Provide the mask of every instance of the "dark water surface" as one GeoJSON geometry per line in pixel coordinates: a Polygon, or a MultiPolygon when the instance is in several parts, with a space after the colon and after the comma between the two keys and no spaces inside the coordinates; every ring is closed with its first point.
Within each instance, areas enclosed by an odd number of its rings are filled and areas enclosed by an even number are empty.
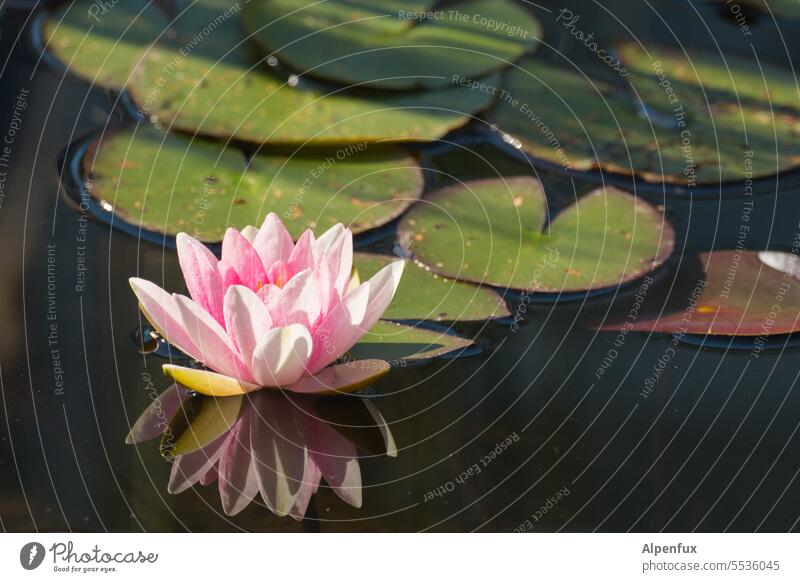
{"type": "MultiPolygon", "coordinates": [[[[137,274],[178,292],[183,286],[174,251],[83,218],[60,192],[59,163],[70,143],[124,119],[114,95],[95,89],[40,60],[31,41],[29,12],[8,8],[0,17],[0,133],[9,127],[20,92],[26,103],[19,132],[14,136],[0,210],[0,383],[0,523],[5,530],[231,531],[512,531],[528,521],[534,531],[723,531],[796,531],[800,514],[800,434],[800,361],[789,337],[754,359],[748,349],[678,344],[650,394],[643,396],[644,382],[671,346],[669,336],[631,334],[599,381],[594,376],[617,334],[590,330],[585,320],[608,309],[609,296],[533,307],[517,333],[499,322],[481,332],[482,355],[399,370],[375,384],[376,403],[393,429],[399,457],[362,459],[364,507],[352,509],[323,486],[314,498],[304,523],[274,516],[256,502],[235,518],[223,516],[216,487],[197,487],[175,497],[166,493],[169,468],[153,442],[134,447],[122,443],[129,426],[149,402],[149,381],[159,390],[170,384],[160,373],[162,357],[140,355],[132,336],[141,320],[126,279],[137,274]],[[493,455],[498,444],[511,436],[513,444],[493,455]]],[[[753,37],[744,38],[733,21],[721,18],[719,7],[673,0],[648,3],[572,1],[570,6],[605,43],[626,35],[623,25],[652,42],[669,42],[673,35],[686,45],[760,57],[783,65],[799,57],[797,28],[754,18],[753,37]]],[[[732,185],[723,196],[713,188],[695,199],[651,191],[646,197],[666,207],[685,253],[735,246],[742,204],[741,188],[732,185]]],[[[766,182],[755,201],[754,228],[747,240],[748,248],[789,248],[800,216],[800,189],[789,179],[766,182]]],[[[462,178],[492,174],[471,152],[439,152],[425,161],[462,178]]],[[[583,47],[553,23],[553,14],[534,9],[546,25],[548,44],[580,60],[587,58],[583,47]]],[[[568,198],[592,188],[592,182],[543,174],[545,182],[568,198]]],[[[469,146],[516,174],[531,171],[484,143],[469,146]]],[[[552,11],[561,6],[543,1],[552,11]]]]}

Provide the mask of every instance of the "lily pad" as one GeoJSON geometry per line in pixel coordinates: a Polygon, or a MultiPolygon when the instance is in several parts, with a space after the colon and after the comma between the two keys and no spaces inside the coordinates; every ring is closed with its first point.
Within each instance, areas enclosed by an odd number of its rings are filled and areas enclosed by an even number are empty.
{"type": "MultiPolygon", "coordinates": [[[[648,45],[646,53],[638,44],[626,43],[619,46],[617,50],[626,67],[634,74],[633,83],[640,95],[647,97],[646,102],[652,104],[666,101],[664,87],[658,85],[659,68],[675,91],[679,101],[690,100],[693,107],[705,106],[706,114],[708,108],[740,102],[747,107],[765,108],[771,106],[776,109],[787,108],[797,111],[800,105],[795,77],[792,71],[764,62],[759,65],[755,61],[727,54],[721,55],[707,52],[691,51],[686,53],[648,45]]],[[[691,113],[703,114],[703,110],[691,113]]],[[[800,3],[795,3],[800,9],[800,3]]]]}
{"type": "Polygon", "coordinates": [[[352,146],[346,156],[333,152],[301,153],[297,155],[259,154],[248,160],[240,150],[218,144],[161,132],[143,126],[111,133],[92,147],[85,157],[84,169],[91,195],[112,207],[119,217],[142,228],[171,235],[184,231],[204,241],[220,241],[227,227],[242,228],[250,224],[259,224],[269,212],[277,213],[295,239],[308,227],[322,231],[341,221],[356,233],[380,226],[394,219],[419,197],[423,187],[423,176],[417,162],[402,150],[392,147],[352,146]]]}
{"type": "Polygon", "coordinates": [[[466,123],[473,114],[488,108],[494,98],[490,94],[459,87],[420,93],[389,94],[348,90],[326,86],[309,79],[283,76],[234,53],[221,53],[218,59],[195,53],[186,58],[176,58],[174,50],[159,46],[147,52],[127,88],[139,109],[173,129],[217,137],[231,137],[244,141],[275,144],[343,144],[387,140],[410,141],[431,141],[466,123]]]}
{"type": "Polygon", "coordinates": [[[233,0],[196,0],[184,6],[169,19],[157,3],[139,0],[116,4],[104,13],[96,1],[78,0],[49,14],[41,31],[48,51],[77,75],[95,83],[117,89],[126,86],[139,112],[175,129],[215,137],[228,137],[259,143],[290,144],[346,144],[385,140],[427,141],[436,139],[467,121],[471,115],[488,107],[494,99],[490,94],[453,86],[439,91],[390,95],[346,90],[276,71],[251,52],[240,23],[242,4],[233,0]]]}
{"type": "Polygon", "coordinates": [[[243,9],[243,23],[257,43],[296,71],[325,79],[348,84],[367,84],[371,87],[399,89],[444,87],[451,83],[454,76],[472,78],[483,76],[507,64],[536,47],[541,37],[541,26],[534,16],[520,5],[509,0],[468,1],[440,8],[433,2],[383,2],[368,9],[365,2],[354,3],[350,0],[330,0],[311,4],[301,0],[272,0],[268,2],[251,2],[243,9]]]}
{"type": "MultiPolygon", "coordinates": [[[[509,71],[504,86],[510,98],[499,100],[486,118],[531,156],[567,170],[599,170],[636,175],[646,181],[675,183],[691,189],[699,185],[771,175],[800,165],[800,120],[796,108],[770,112],[767,105],[745,99],[741,104],[717,94],[708,104],[700,87],[680,82],[679,67],[662,66],[679,101],[671,101],[656,70],[649,75],[633,74],[629,79],[639,95],[621,81],[614,85],[587,77],[581,72],[529,57],[520,62],[520,68],[509,71]]],[[[770,93],[788,101],[785,77],[769,76],[770,93]]],[[[743,82],[756,97],[764,86],[743,82]]],[[[713,83],[723,83],[718,72],[713,83]]],[[[734,78],[742,72],[740,66],[733,74],[734,78]]]]}
{"type": "MultiPolygon", "coordinates": [[[[481,321],[510,315],[507,305],[501,296],[493,290],[440,277],[426,269],[409,261],[405,269],[398,289],[389,307],[381,318],[390,320],[439,321],[457,322],[481,321]]],[[[356,253],[354,263],[360,278],[366,280],[397,258],[388,256],[364,253],[356,253]]]]}
{"type": "Polygon", "coordinates": [[[242,403],[242,396],[236,396],[217,398],[197,395],[183,401],[180,407],[170,420],[168,429],[163,434],[160,447],[162,455],[169,457],[173,457],[197,451],[214,442],[221,436],[229,431],[237,420],[242,403]]]}
{"type": "MultiPolygon", "coordinates": [[[[617,330],[625,328],[629,331],[700,335],[764,337],[792,333],[800,331],[800,263],[796,254],[772,251],[766,252],[726,250],[699,254],[682,259],[678,272],[672,277],[666,277],[660,288],[648,294],[635,321],[613,316],[599,328],[605,330],[617,330]]],[[[627,307],[621,303],[618,307],[619,313],[627,312],[627,307]]]]}
{"type": "Polygon", "coordinates": [[[546,200],[540,182],[530,176],[505,179],[490,179],[455,185],[435,192],[406,215],[400,226],[401,240],[418,260],[435,272],[451,278],[519,290],[566,293],[595,290],[626,284],[659,267],[671,254],[674,244],[674,231],[662,214],[649,204],[615,188],[597,189],[588,194],[547,222],[546,200]]]}
{"type": "Polygon", "coordinates": [[[128,0],[116,3],[110,8],[104,8],[104,3],[93,0],[77,0],[63,5],[48,14],[43,24],[42,37],[48,51],[68,67],[72,73],[92,83],[113,88],[122,88],[126,83],[144,48],[161,35],[170,23],[157,4],[148,0],[128,0]]]}
{"type": "Polygon", "coordinates": [[[473,341],[446,333],[383,321],[379,321],[348,353],[344,359],[355,360],[380,359],[401,367],[409,363],[424,361],[452,354],[475,345],[473,341]]]}

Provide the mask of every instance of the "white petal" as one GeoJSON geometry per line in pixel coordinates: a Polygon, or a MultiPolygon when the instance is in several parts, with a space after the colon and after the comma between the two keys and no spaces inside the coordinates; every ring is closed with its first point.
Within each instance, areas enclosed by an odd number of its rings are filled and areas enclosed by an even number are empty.
{"type": "Polygon", "coordinates": [[[333,246],[344,233],[346,229],[340,222],[329,229],[316,240],[313,246],[314,256],[315,262],[321,259],[333,246]]]}
{"type": "Polygon", "coordinates": [[[259,231],[256,227],[251,225],[246,225],[241,231],[242,236],[246,239],[251,243],[253,243],[259,231]]]}
{"type": "Polygon", "coordinates": [[[312,338],[307,328],[299,324],[293,324],[285,327],[274,328],[262,337],[254,352],[252,362],[252,369],[257,382],[263,386],[282,386],[292,384],[305,374],[312,347],[312,338]]]}

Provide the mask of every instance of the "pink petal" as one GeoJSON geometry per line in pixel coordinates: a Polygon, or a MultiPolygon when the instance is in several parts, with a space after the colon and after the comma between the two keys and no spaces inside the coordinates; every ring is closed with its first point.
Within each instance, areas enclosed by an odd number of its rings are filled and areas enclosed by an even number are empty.
{"type": "Polygon", "coordinates": [[[253,353],[252,366],[253,373],[258,383],[263,386],[283,386],[292,384],[305,374],[312,347],[312,338],[307,328],[299,324],[293,324],[285,327],[273,328],[264,335],[258,343],[253,353]]]}
{"type": "Polygon", "coordinates": [[[186,490],[202,479],[214,466],[225,450],[230,433],[226,433],[207,446],[195,452],[176,457],[173,463],[167,489],[170,494],[178,494],[186,490]]]}
{"type": "Polygon", "coordinates": [[[300,323],[308,329],[313,329],[321,312],[321,294],[319,282],[313,272],[309,269],[295,275],[282,290],[277,302],[270,306],[270,313],[276,325],[285,326],[295,323],[300,323]]]}
{"type": "Polygon", "coordinates": [[[282,394],[271,394],[263,391],[255,396],[254,409],[251,426],[251,441],[255,468],[260,490],[265,503],[278,515],[286,515],[291,509],[299,492],[303,486],[308,457],[304,428],[296,405],[282,394]]]}
{"type": "Polygon", "coordinates": [[[237,272],[242,283],[255,291],[267,283],[267,274],[260,257],[250,242],[235,229],[229,228],[226,232],[222,245],[222,259],[232,266],[237,272]]]}
{"type": "Polygon", "coordinates": [[[293,275],[293,273],[285,262],[281,261],[277,261],[268,269],[267,276],[269,283],[281,288],[290,280],[293,275]]]}
{"type": "Polygon", "coordinates": [[[251,451],[250,428],[250,414],[246,414],[231,432],[228,447],[219,460],[218,479],[218,486],[224,512],[230,516],[236,515],[249,505],[258,492],[258,484],[251,451]]]}
{"type": "Polygon", "coordinates": [[[213,466],[200,478],[199,483],[204,486],[210,485],[212,483],[218,478],[218,462],[213,466]]]}
{"type": "Polygon", "coordinates": [[[218,264],[218,270],[222,279],[224,288],[226,289],[233,285],[241,285],[241,280],[234,267],[224,260],[220,260],[218,264]]]}
{"type": "Polygon", "coordinates": [[[302,483],[297,495],[295,503],[290,512],[291,517],[300,522],[304,517],[311,499],[318,489],[322,475],[320,470],[313,458],[310,455],[308,458],[302,483]]]}
{"type": "Polygon", "coordinates": [[[368,281],[349,292],[323,320],[318,326],[314,334],[314,348],[313,355],[309,368],[309,374],[315,374],[346,352],[363,334],[359,327],[365,316],[369,301],[370,291],[370,285],[368,281]]]}
{"type": "Polygon", "coordinates": [[[352,233],[348,230],[343,230],[340,237],[331,244],[327,251],[316,263],[316,272],[320,283],[322,298],[322,312],[327,313],[345,294],[351,277],[353,256],[352,243],[352,233]]]}
{"type": "Polygon", "coordinates": [[[161,336],[184,352],[190,355],[198,351],[183,323],[178,306],[173,296],[153,283],[143,279],[131,278],[129,282],[140,303],[141,308],[146,318],[161,336]]]}
{"type": "Polygon", "coordinates": [[[223,282],[217,267],[218,261],[211,251],[201,243],[185,233],[179,233],[176,238],[176,242],[180,264],[186,284],[192,299],[220,323],[223,321],[223,282]]]}
{"type": "MultiPolygon", "coordinates": [[[[263,287],[258,291],[257,295],[259,298],[265,305],[269,313],[277,312],[277,308],[281,295],[281,289],[275,285],[270,284],[263,287]]],[[[275,322],[273,319],[273,325],[275,322]]]]}
{"type": "Polygon", "coordinates": [[[332,258],[333,264],[337,266],[336,270],[338,272],[335,286],[340,297],[344,295],[346,291],[351,278],[353,263],[353,251],[352,232],[348,229],[344,234],[340,253],[332,254],[332,258]],[[338,264],[336,261],[338,258],[338,264]]]}
{"type": "Polygon", "coordinates": [[[185,399],[189,397],[189,392],[175,383],[156,398],[150,404],[136,421],[124,441],[128,444],[133,444],[143,442],[162,435],[168,427],[168,423],[185,399]]]}
{"type": "Polygon", "coordinates": [[[187,332],[193,339],[196,349],[190,355],[218,373],[248,382],[253,382],[253,377],[249,369],[242,360],[223,327],[197,304],[184,296],[174,295],[184,325],[187,332]]]}
{"type": "Polygon", "coordinates": [[[292,252],[294,245],[292,238],[276,214],[270,213],[265,220],[254,240],[253,245],[260,257],[264,266],[268,269],[271,265],[277,261],[282,261],[287,262],[292,252]]]}
{"type": "Polygon", "coordinates": [[[320,370],[338,358],[357,342],[377,321],[383,314],[393,298],[400,281],[405,264],[404,260],[398,260],[384,267],[369,280],[350,292],[324,320],[314,332],[314,355],[309,366],[309,375],[317,374],[320,370]],[[362,307],[366,301],[366,307],[362,307]]]}
{"type": "Polygon", "coordinates": [[[398,450],[391,430],[388,424],[376,406],[368,399],[363,399],[362,401],[365,407],[374,420],[375,421],[375,425],[380,431],[384,441],[386,456],[394,458],[398,456],[398,450]]]}
{"type": "Polygon", "coordinates": [[[307,429],[309,453],[315,462],[328,484],[341,499],[352,506],[360,508],[362,504],[362,485],[360,469],[355,445],[328,424],[322,421],[312,421],[307,429]]]}
{"type": "Polygon", "coordinates": [[[305,230],[297,242],[287,262],[289,269],[294,273],[298,273],[314,266],[313,255],[314,236],[312,230],[305,230]]]}
{"type": "Polygon", "coordinates": [[[336,274],[331,263],[324,261],[317,263],[314,269],[314,274],[315,278],[318,282],[320,301],[320,313],[328,313],[340,298],[336,290],[335,285],[336,274]]]}
{"type": "Polygon", "coordinates": [[[245,363],[251,361],[253,352],[259,340],[272,326],[272,321],[267,308],[259,297],[253,291],[246,287],[237,285],[229,288],[226,293],[224,303],[225,326],[229,336],[234,342],[245,363]]]}

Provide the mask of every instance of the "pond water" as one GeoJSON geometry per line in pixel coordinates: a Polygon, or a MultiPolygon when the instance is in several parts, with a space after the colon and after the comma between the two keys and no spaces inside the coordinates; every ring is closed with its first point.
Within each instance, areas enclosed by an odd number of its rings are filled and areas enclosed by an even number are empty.
{"type": "MultiPolygon", "coordinates": [[[[124,436],[156,391],[170,385],[160,372],[163,356],[140,353],[135,338],[141,319],[127,279],[138,274],[174,291],[183,288],[174,249],[131,235],[76,211],[73,194],[63,194],[61,183],[70,184],[70,143],[130,117],[112,93],[93,88],[40,58],[31,33],[32,13],[12,6],[0,15],[1,132],[16,120],[1,203],[0,311],[6,326],[0,338],[1,411],[0,434],[0,521],[4,530],[21,531],[515,531],[784,531],[797,528],[800,512],[799,391],[800,362],[792,336],[781,336],[756,358],[748,348],[717,341],[713,346],[671,341],[669,335],[633,333],[619,346],[616,331],[594,331],[584,322],[604,314],[611,304],[628,305],[637,285],[613,293],[528,306],[525,323],[514,331],[505,321],[457,328],[482,346],[481,354],[400,368],[375,383],[369,394],[393,433],[398,456],[366,455],[361,461],[363,507],[354,509],[323,485],[311,501],[304,521],[276,517],[256,501],[234,518],[223,515],[216,487],[195,487],[179,495],[167,494],[170,467],[154,443],[126,446],[124,436]],[[645,382],[657,373],[652,389],[645,382]]],[[[702,2],[654,1],[660,13],[619,0],[614,2],[574,1],[572,9],[603,43],[636,36],[747,55],[784,65],[800,55],[798,28],[752,17],[752,35],[744,37],[735,19],[721,17],[725,10],[702,2]]],[[[740,184],[690,195],[652,188],[641,195],[664,207],[677,232],[676,248],[687,254],[736,246],[742,203],[740,184]]],[[[792,175],[760,181],[747,248],[789,249],[798,229],[800,182],[792,175]]],[[[532,169],[480,135],[461,132],[460,146],[422,148],[424,163],[462,178],[491,176],[495,170],[474,153],[517,175],[532,169]]],[[[553,19],[558,6],[542,1],[553,13],[534,8],[545,26],[547,43],[580,61],[595,58],[553,19]]],[[[596,186],[596,177],[566,176],[539,169],[540,178],[567,200],[596,186]]]]}

